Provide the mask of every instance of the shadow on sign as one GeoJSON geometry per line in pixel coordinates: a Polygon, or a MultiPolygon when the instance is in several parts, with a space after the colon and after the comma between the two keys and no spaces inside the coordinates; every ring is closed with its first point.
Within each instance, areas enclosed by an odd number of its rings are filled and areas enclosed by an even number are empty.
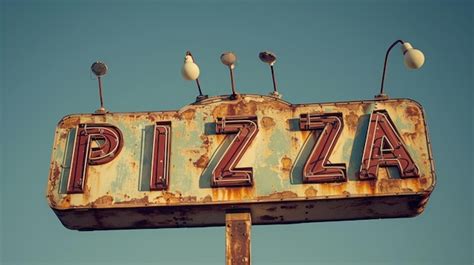
{"type": "Polygon", "coordinates": [[[153,145],[148,143],[153,143],[154,125],[149,125],[142,129],[142,137],[141,148],[142,152],[140,154],[140,163],[141,165],[139,187],[138,187],[140,191],[150,191],[150,180],[152,155],[153,149],[152,151],[153,145]]]}
{"type": "MultiPolygon", "coordinates": [[[[234,138],[236,134],[230,134],[232,135],[227,135],[212,156],[207,166],[201,175],[199,181],[199,188],[212,188],[211,184],[212,180],[212,172],[222,157],[234,138]]],[[[216,135],[216,123],[205,123],[205,135],[216,135]]]]}

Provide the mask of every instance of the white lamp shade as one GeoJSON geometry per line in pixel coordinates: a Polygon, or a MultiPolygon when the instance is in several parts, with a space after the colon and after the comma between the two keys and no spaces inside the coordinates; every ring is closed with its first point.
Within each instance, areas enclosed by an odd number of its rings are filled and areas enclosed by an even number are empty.
{"type": "Polygon", "coordinates": [[[185,62],[181,70],[183,78],[186,80],[195,80],[199,77],[200,71],[200,70],[197,64],[194,63],[192,57],[188,55],[185,58],[185,62]]]}
{"type": "Polygon", "coordinates": [[[412,47],[410,43],[405,42],[402,47],[402,49],[404,53],[404,62],[407,68],[414,69],[418,69],[422,67],[425,61],[425,57],[423,53],[419,50],[412,47]]]}

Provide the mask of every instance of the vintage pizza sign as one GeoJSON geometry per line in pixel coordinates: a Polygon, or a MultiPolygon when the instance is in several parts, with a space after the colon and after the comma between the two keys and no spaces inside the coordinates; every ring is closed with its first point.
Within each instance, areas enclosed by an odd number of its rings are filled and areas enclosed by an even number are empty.
{"type": "Polygon", "coordinates": [[[252,224],[266,224],[417,216],[422,212],[435,185],[434,164],[423,109],[417,102],[407,99],[396,99],[307,104],[291,104],[275,97],[256,95],[242,95],[235,100],[225,96],[212,97],[174,111],[93,114],[75,114],[64,117],[56,128],[47,193],[47,202],[67,228],[81,230],[209,226],[225,224],[225,212],[244,210],[252,213],[252,224]]]}

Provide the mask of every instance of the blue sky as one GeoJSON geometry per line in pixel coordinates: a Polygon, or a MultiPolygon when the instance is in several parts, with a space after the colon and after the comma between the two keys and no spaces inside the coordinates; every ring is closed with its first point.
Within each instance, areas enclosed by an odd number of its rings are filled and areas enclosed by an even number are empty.
{"type": "Polygon", "coordinates": [[[191,50],[202,68],[200,80],[205,93],[212,95],[229,94],[228,72],[218,60],[222,51],[233,50],[239,59],[236,71],[237,89],[243,93],[267,94],[272,89],[268,69],[257,59],[258,52],[269,49],[279,55],[276,70],[280,90],[286,101],[297,103],[371,99],[378,91],[385,51],[393,41],[402,38],[425,52],[426,62],[422,69],[413,72],[404,68],[400,52],[395,49],[390,58],[385,88],[389,96],[413,98],[424,106],[431,137],[438,178],[438,183],[425,212],[417,218],[299,224],[293,225],[253,226],[252,234],[252,260],[257,264],[471,264],[473,251],[472,141],[473,1],[375,1],[204,1],[200,3],[188,1],[2,1],[0,8],[1,149],[0,158],[1,222],[0,261],[7,264],[224,264],[224,228],[165,229],[82,233],[65,229],[48,207],[44,197],[54,131],[57,122],[66,114],[92,112],[98,107],[96,82],[90,77],[89,66],[95,60],[106,61],[111,70],[104,80],[105,105],[113,111],[133,111],[178,109],[194,100],[196,93],[195,86],[181,79],[180,70],[185,50],[191,50]]]}

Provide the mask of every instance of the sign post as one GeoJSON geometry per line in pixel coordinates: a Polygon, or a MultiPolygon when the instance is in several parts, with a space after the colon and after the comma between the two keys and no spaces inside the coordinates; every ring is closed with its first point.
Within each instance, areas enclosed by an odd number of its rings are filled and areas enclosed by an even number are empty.
{"type": "Polygon", "coordinates": [[[225,217],[226,219],[226,265],[250,265],[251,241],[250,242],[251,232],[251,227],[252,223],[251,218],[251,214],[248,212],[227,212],[225,217]]]}

